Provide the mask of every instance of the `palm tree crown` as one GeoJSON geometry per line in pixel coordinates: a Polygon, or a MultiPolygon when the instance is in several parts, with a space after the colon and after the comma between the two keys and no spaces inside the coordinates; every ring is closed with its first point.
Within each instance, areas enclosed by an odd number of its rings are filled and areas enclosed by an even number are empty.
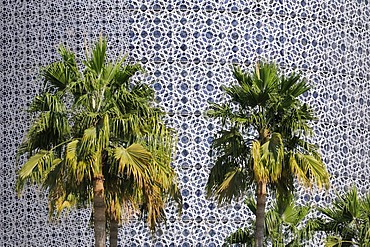
{"type": "Polygon", "coordinates": [[[66,207],[75,206],[89,206],[93,201],[95,236],[96,246],[105,246],[105,214],[116,220],[121,220],[121,208],[126,209],[125,213],[143,210],[152,229],[164,216],[163,211],[167,196],[179,198],[175,173],[170,164],[174,144],[173,131],[164,125],[162,120],[163,112],[153,104],[154,94],[152,89],[141,83],[134,83],[129,79],[142,68],[138,65],[124,64],[124,58],[114,62],[108,61],[106,57],[107,41],[101,38],[94,49],[86,55],[87,59],[83,62],[84,70],[80,72],[74,53],[62,46],[58,50],[63,60],[51,64],[42,69],[42,76],[45,81],[45,87],[42,93],[34,99],[29,110],[37,116],[28,133],[25,141],[19,148],[19,155],[28,154],[27,160],[18,173],[17,190],[21,191],[26,181],[36,182],[49,192],[50,214],[59,213],[66,207]]]}
{"type": "Polygon", "coordinates": [[[318,209],[325,217],[317,219],[317,225],[316,230],[324,232],[328,235],[324,245],[328,247],[351,246],[361,246],[366,247],[370,245],[370,193],[361,198],[359,198],[356,187],[354,187],[343,195],[338,195],[330,207],[320,208],[318,209]]]}
{"type": "Polygon", "coordinates": [[[216,156],[216,162],[211,171],[207,185],[208,196],[215,196],[220,203],[229,202],[233,199],[243,197],[248,189],[256,185],[257,191],[257,225],[256,236],[257,246],[261,246],[263,237],[263,223],[267,186],[281,194],[288,194],[294,191],[294,180],[296,179],[308,188],[315,184],[319,187],[329,188],[329,175],[321,159],[317,147],[306,140],[312,133],[310,123],[314,118],[313,112],[307,104],[300,101],[299,97],[310,89],[305,80],[301,79],[300,75],[293,73],[288,77],[280,76],[276,65],[265,63],[257,64],[253,73],[244,72],[239,68],[234,68],[233,73],[237,83],[223,89],[230,98],[230,102],[222,104],[211,104],[211,108],[208,112],[209,116],[221,120],[222,128],[213,140],[212,151],[216,156]]]}

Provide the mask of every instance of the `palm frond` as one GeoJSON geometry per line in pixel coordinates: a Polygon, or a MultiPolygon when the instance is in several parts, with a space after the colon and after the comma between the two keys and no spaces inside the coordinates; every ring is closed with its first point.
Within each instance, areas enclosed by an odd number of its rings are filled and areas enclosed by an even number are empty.
{"type": "Polygon", "coordinates": [[[243,244],[243,246],[250,247],[254,246],[254,236],[252,232],[247,228],[243,228],[245,229],[239,229],[231,234],[225,239],[225,243],[229,245],[232,244],[243,244]]]}
{"type": "Polygon", "coordinates": [[[283,224],[283,220],[280,216],[279,212],[278,212],[275,210],[268,210],[265,216],[265,223],[264,221],[266,236],[267,236],[272,239],[273,239],[274,242],[278,241],[278,243],[280,239],[279,239],[282,234],[282,229],[281,225],[283,224]]]}
{"type": "Polygon", "coordinates": [[[64,160],[59,158],[54,158],[52,162],[52,164],[47,170],[46,168],[44,179],[42,182],[42,187],[45,189],[47,189],[55,187],[58,182],[58,177],[60,174],[60,172],[64,164],[64,160]]]}
{"type": "Polygon", "coordinates": [[[250,185],[250,181],[243,170],[243,169],[239,168],[235,168],[226,174],[226,175],[223,181],[217,188],[214,194],[214,198],[215,196],[218,200],[218,204],[222,204],[226,202],[229,203],[234,199],[238,199],[242,196],[243,196],[246,190],[250,185]]]}
{"type": "MultiPolygon", "coordinates": [[[[142,67],[138,64],[127,64],[122,68],[121,66],[120,70],[117,71],[115,78],[115,80],[113,80],[111,85],[112,89],[112,93],[113,91],[114,93],[118,90],[122,89],[123,88],[129,88],[129,84],[130,80],[134,74],[140,71],[143,71],[142,67]]],[[[122,59],[125,60],[125,58],[122,59]]]]}
{"type": "Polygon", "coordinates": [[[42,94],[35,97],[32,102],[30,106],[28,111],[33,112],[42,112],[46,111],[57,112],[66,112],[66,107],[62,99],[61,95],[57,94],[53,95],[48,92],[46,92],[42,94]]]}
{"type": "Polygon", "coordinates": [[[36,96],[30,107],[30,112],[39,113],[28,132],[25,140],[18,150],[18,156],[28,152],[31,156],[33,150],[43,149],[48,150],[70,138],[70,128],[65,105],[62,101],[59,95],[52,95],[49,93],[45,93],[39,96],[36,96]]]}
{"type": "Polygon", "coordinates": [[[312,184],[316,184],[320,188],[324,188],[328,189],[330,185],[329,180],[329,175],[324,165],[321,160],[318,160],[313,156],[300,153],[294,153],[296,154],[290,153],[290,165],[292,173],[296,175],[299,181],[304,185],[308,187],[312,187],[312,184]]]}
{"type": "Polygon", "coordinates": [[[266,180],[267,179],[272,182],[277,181],[279,178],[282,172],[282,168],[284,155],[284,148],[282,139],[280,134],[278,133],[273,133],[270,138],[268,142],[264,143],[261,147],[261,158],[260,162],[262,163],[265,169],[264,170],[267,168],[268,172],[268,178],[264,177],[261,177],[261,180],[266,180]]]}
{"type": "Polygon", "coordinates": [[[301,79],[301,74],[298,74],[293,72],[287,77],[283,76],[281,84],[280,93],[291,95],[294,97],[298,97],[304,93],[311,89],[311,88],[307,83],[305,79],[301,79]]]}
{"type": "MultiPolygon", "coordinates": [[[[278,71],[276,64],[272,63],[258,63],[256,67],[255,66],[254,80],[253,80],[256,84],[258,88],[261,92],[264,99],[268,99],[269,95],[266,95],[275,91],[277,87],[279,82],[278,71]]],[[[265,101],[259,101],[262,103],[265,101]]]]}
{"type": "MultiPolygon", "coordinates": [[[[218,155],[215,164],[212,168],[208,180],[206,187],[208,197],[215,196],[216,191],[218,190],[225,179],[229,173],[241,168],[241,174],[247,175],[243,178],[242,178],[246,186],[252,182],[252,178],[248,174],[252,173],[242,170],[249,170],[250,168],[249,163],[248,165],[249,155],[248,148],[241,135],[237,130],[238,129],[233,128],[228,131],[224,130],[219,132],[219,137],[214,140],[212,146],[213,152],[218,155]]],[[[234,177],[239,179],[239,176],[234,177]]],[[[218,199],[222,201],[221,197],[218,199]]]]}
{"type": "Polygon", "coordinates": [[[83,158],[81,159],[85,159],[89,156],[90,156],[97,151],[98,137],[97,131],[96,127],[91,127],[89,128],[84,130],[84,133],[79,144],[80,146],[78,150],[79,150],[79,156],[83,158]]]}
{"type": "Polygon", "coordinates": [[[45,78],[46,82],[51,84],[51,85],[59,90],[63,90],[67,87],[69,83],[71,83],[74,78],[71,78],[65,65],[63,62],[56,62],[42,69],[42,76],[45,78]]]}
{"type": "Polygon", "coordinates": [[[255,199],[252,197],[247,197],[244,202],[245,202],[246,206],[250,209],[248,210],[251,210],[254,215],[256,215],[257,205],[255,199]]]}
{"type": "Polygon", "coordinates": [[[136,183],[141,187],[149,180],[150,173],[149,168],[153,161],[152,156],[142,145],[138,144],[133,144],[127,148],[119,147],[114,148],[114,157],[118,162],[118,168],[117,166],[118,173],[127,176],[133,176],[136,183]]]}
{"type": "Polygon", "coordinates": [[[68,88],[72,83],[80,79],[80,77],[77,66],[74,53],[69,50],[63,46],[59,46],[58,52],[62,58],[62,61],[55,62],[41,69],[41,74],[45,80],[49,85],[52,89],[56,89],[57,91],[62,92],[68,88]]]}
{"type": "Polygon", "coordinates": [[[326,240],[326,244],[329,246],[367,246],[369,242],[369,222],[368,211],[362,209],[367,207],[368,194],[363,198],[359,198],[355,186],[349,191],[342,195],[337,195],[337,197],[330,207],[319,208],[319,211],[325,215],[326,219],[317,219],[318,223],[317,230],[324,232],[329,236],[326,240]]]}
{"type": "Polygon", "coordinates": [[[95,76],[99,76],[103,71],[103,70],[105,63],[107,44],[107,40],[102,37],[100,37],[99,42],[97,42],[95,46],[92,50],[90,55],[84,63],[89,72],[90,72],[95,76]]]}
{"type": "Polygon", "coordinates": [[[296,238],[298,241],[309,240],[314,236],[315,232],[317,232],[319,228],[319,224],[317,220],[313,219],[309,219],[302,228],[300,228],[297,232],[297,238],[296,238]]]}
{"type": "Polygon", "coordinates": [[[104,114],[100,120],[97,125],[98,136],[97,145],[97,150],[102,151],[106,149],[108,147],[110,138],[110,119],[108,114],[104,114]]]}
{"type": "MultiPolygon", "coordinates": [[[[266,212],[265,223],[265,236],[264,243],[272,243],[273,246],[302,246],[305,241],[310,239],[317,228],[316,222],[310,220],[306,223],[306,218],[309,211],[309,206],[298,206],[293,199],[292,194],[288,198],[278,197],[277,201],[273,201],[272,207],[266,212]]],[[[248,245],[254,243],[254,236],[253,232],[255,228],[255,221],[250,228],[239,229],[228,236],[225,241],[225,245],[236,243],[248,245]]],[[[249,196],[245,201],[247,207],[251,210],[253,214],[256,214],[256,200],[249,196]]]]}
{"type": "MultiPolygon", "coordinates": [[[[370,223],[370,195],[368,192],[362,199],[360,205],[360,214],[361,218],[366,219],[366,222],[369,223],[370,223]]],[[[370,228],[369,229],[370,231],[370,228]]]]}
{"type": "Polygon", "coordinates": [[[324,247],[334,247],[351,246],[357,244],[351,241],[343,240],[340,237],[336,236],[330,236],[326,239],[324,247]]]}
{"type": "Polygon", "coordinates": [[[100,117],[99,113],[87,111],[82,111],[75,114],[74,119],[73,119],[75,123],[73,126],[74,133],[76,136],[77,137],[81,137],[84,135],[84,131],[87,129],[91,128],[91,127],[96,125],[99,121],[100,117]]]}
{"type": "Polygon", "coordinates": [[[119,72],[124,61],[124,58],[114,63],[107,63],[104,68],[101,76],[101,80],[102,80],[104,85],[107,86],[111,86],[112,82],[113,83],[117,76],[118,71],[119,72]]]}
{"type": "Polygon", "coordinates": [[[19,194],[23,190],[24,184],[28,180],[34,182],[41,185],[45,178],[45,173],[53,166],[54,152],[45,150],[39,150],[36,154],[29,158],[25,164],[21,168],[18,172],[18,176],[16,184],[16,189],[19,194]]]}
{"type": "Polygon", "coordinates": [[[216,118],[220,118],[222,122],[223,126],[224,125],[228,122],[226,122],[230,117],[233,114],[229,105],[227,104],[222,104],[210,103],[210,108],[207,112],[207,116],[209,117],[216,118]]]}

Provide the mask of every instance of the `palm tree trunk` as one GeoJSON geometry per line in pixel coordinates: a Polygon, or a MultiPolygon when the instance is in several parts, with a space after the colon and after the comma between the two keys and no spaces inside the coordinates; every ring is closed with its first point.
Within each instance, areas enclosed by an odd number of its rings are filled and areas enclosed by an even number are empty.
{"type": "Polygon", "coordinates": [[[94,178],[94,185],[93,183],[94,189],[93,209],[94,211],[94,229],[95,243],[95,247],[106,247],[106,223],[105,212],[104,191],[104,179],[102,175],[94,178]]]}
{"type": "Polygon", "coordinates": [[[264,231],[265,214],[266,194],[266,183],[262,182],[258,182],[257,194],[257,198],[256,219],[256,226],[255,239],[256,247],[263,247],[264,231]]]}
{"type": "Polygon", "coordinates": [[[118,221],[114,219],[111,219],[110,224],[110,247],[117,247],[118,239],[118,221]]]}

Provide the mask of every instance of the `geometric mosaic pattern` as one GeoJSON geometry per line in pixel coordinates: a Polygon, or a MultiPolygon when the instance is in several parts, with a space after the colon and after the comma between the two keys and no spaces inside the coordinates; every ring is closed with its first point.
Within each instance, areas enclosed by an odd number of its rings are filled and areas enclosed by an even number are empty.
{"type": "Polygon", "coordinates": [[[240,202],[228,207],[218,208],[215,203],[205,199],[204,188],[212,162],[208,154],[211,139],[218,127],[218,123],[203,117],[209,101],[219,102],[226,100],[220,89],[220,85],[227,85],[233,80],[231,76],[232,64],[238,64],[245,69],[251,68],[257,60],[263,59],[276,62],[287,73],[299,69],[314,88],[302,98],[314,107],[319,119],[314,127],[316,134],[314,141],[320,145],[324,159],[332,176],[332,187],[330,193],[304,190],[296,192],[300,202],[314,202],[320,205],[329,203],[335,191],[343,191],[355,183],[362,193],[369,189],[370,166],[370,69],[370,6],[362,0],[214,0],[205,1],[185,0],[170,0],[62,1],[58,0],[18,1],[3,0],[1,7],[1,106],[0,117],[1,125],[0,208],[1,212],[0,229],[0,246],[93,246],[93,232],[88,226],[90,211],[71,212],[59,222],[48,222],[45,194],[36,188],[28,187],[19,200],[15,193],[15,152],[29,126],[30,116],[25,111],[32,98],[39,90],[41,83],[38,76],[39,66],[47,64],[56,59],[56,47],[62,42],[79,54],[83,56],[84,38],[90,44],[102,33],[108,37],[109,53],[114,57],[127,53],[131,61],[139,61],[146,70],[146,74],[135,77],[153,86],[159,103],[167,111],[167,122],[178,131],[179,142],[174,166],[179,175],[184,204],[183,214],[179,216],[169,207],[167,224],[151,236],[143,223],[133,220],[119,231],[120,246],[220,246],[227,234],[242,225],[251,214],[240,202]]]}

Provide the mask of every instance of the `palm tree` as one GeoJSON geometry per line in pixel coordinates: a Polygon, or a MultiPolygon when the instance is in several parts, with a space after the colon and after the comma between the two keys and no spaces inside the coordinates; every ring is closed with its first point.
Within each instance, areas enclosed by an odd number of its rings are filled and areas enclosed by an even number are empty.
{"type": "Polygon", "coordinates": [[[358,198],[357,190],[354,186],[352,189],[343,195],[338,195],[331,206],[323,208],[319,208],[319,211],[326,217],[317,219],[318,226],[317,231],[325,232],[328,236],[324,245],[328,247],[351,246],[370,246],[370,194],[365,195],[363,198],[358,198]]]}
{"type": "MultiPolygon", "coordinates": [[[[275,247],[284,246],[294,247],[303,246],[305,242],[312,237],[313,231],[316,227],[316,222],[313,220],[307,220],[307,216],[310,210],[310,206],[300,206],[295,203],[291,196],[288,197],[280,198],[275,201],[272,207],[266,212],[265,223],[265,229],[264,242],[267,246],[268,243],[275,247]]],[[[226,246],[232,244],[241,244],[244,246],[254,246],[255,243],[253,233],[250,229],[246,228],[242,229],[241,228],[232,233],[226,238],[225,243],[226,246]]],[[[256,215],[256,203],[253,198],[249,198],[245,201],[248,208],[256,215]]],[[[250,224],[255,228],[255,221],[251,221],[250,224]]]]}
{"type": "Polygon", "coordinates": [[[218,199],[219,203],[231,202],[232,199],[244,196],[247,190],[254,187],[257,192],[256,223],[255,240],[258,247],[262,246],[264,231],[264,220],[267,189],[276,190],[280,194],[288,194],[294,191],[294,178],[308,188],[315,184],[320,188],[329,186],[329,175],[321,159],[317,147],[306,140],[313,132],[309,124],[314,118],[311,108],[306,104],[301,102],[299,97],[310,89],[306,82],[299,75],[292,73],[289,77],[279,76],[278,70],[275,64],[262,63],[257,65],[253,73],[244,72],[239,68],[234,68],[233,74],[238,82],[228,87],[222,87],[232,102],[221,104],[211,104],[211,108],[208,112],[208,116],[221,120],[222,129],[217,134],[212,144],[212,153],[217,156],[215,164],[211,170],[206,189],[209,197],[213,196],[218,199]]]}
{"type": "Polygon", "coordinates": [[[126,209],[125,214],[142,210],[147,216],[147,220],[152,229],[164,217],[163,210],[167,197],[177,195],[176,176],[170,165],[174,142],[173,133],[162,121],[162,110],[153,106],[154,92],[146,85],[130,81],[131,76],[142,68],[138,65],[124,64],[124,58],[111,62],[106,59],[107,41],[101,37],[91,52],[86,51],[86,59],[83,63],[84,69],[80,72],[74,53],[62,46],[58,50],[63,60],[51,64],[42,69],[42,76],[45,81],[45,86],[41,94],[35,97],[29,109],[36,117],[27,135],[26,139],[18,149],[18,155],[27,154],[27,160],[18,172],[17,185],[16,189],[19,193],[28,181],[42,186],[48,193],[50,215],[60,215],[63,209],[73,206],[86,207],[92,204],[95,241],[95,246],[105,246],[106,236],[106,214],[119,221],[121,217],[121,209],[126,209]]]}

